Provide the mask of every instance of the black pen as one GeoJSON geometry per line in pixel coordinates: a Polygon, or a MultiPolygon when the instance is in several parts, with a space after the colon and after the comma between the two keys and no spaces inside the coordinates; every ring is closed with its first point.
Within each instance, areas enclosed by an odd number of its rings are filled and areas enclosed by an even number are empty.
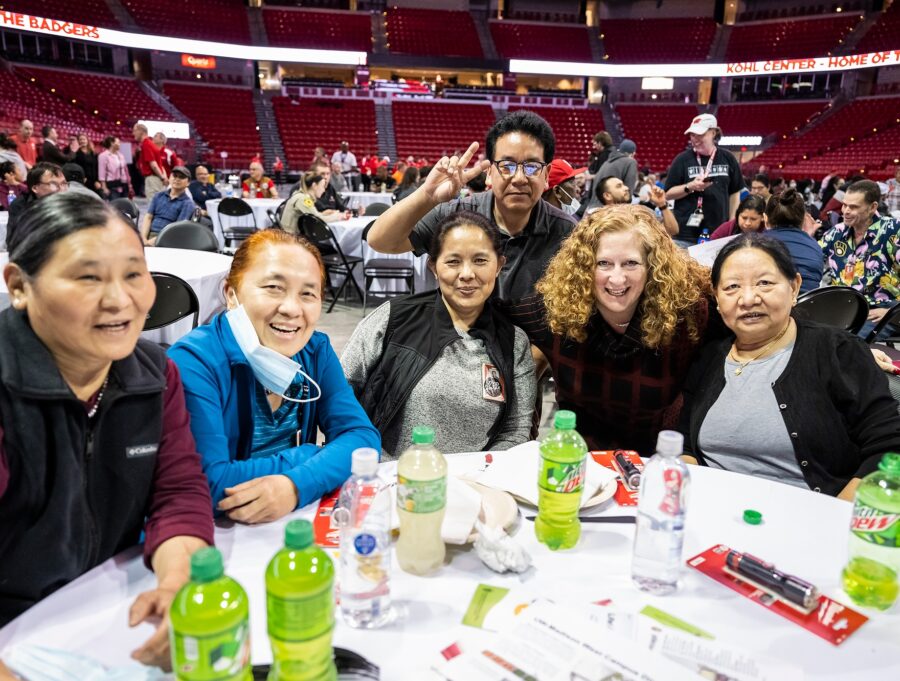
{"type": "Polygon", "coordinates": [[[773,565],[751,555],[730,550],[726,557],[726,563],[728,567],[739,575],[746,577],[791,603],[807,609],[812,608],[817,602],[819,595],[817,588],[804,580],[777,570],[773,565]]]}

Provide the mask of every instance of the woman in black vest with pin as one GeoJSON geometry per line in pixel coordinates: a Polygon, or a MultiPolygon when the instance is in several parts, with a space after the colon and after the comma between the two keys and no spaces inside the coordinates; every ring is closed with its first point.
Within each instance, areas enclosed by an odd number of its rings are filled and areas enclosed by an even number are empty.
{"type": "Polygon", "coordinates": [[[506,449],[528,440],[535,400],[534,365],[527,336],[496,311],[489,299],[506,258],[501,255],[501,239],[498,229],[482,216],[465,210],[450,215],[440,224],[429,254],[428,265],[437,278],[440,289],[396,299],[381,306],[359,325],[345,348],[341,361],[347,378],[374,425],[380,430],[386,458],[396,458],[409,442],[414,425],[430,425],[436,430],[435,446],[445,453],[506,449]]]}

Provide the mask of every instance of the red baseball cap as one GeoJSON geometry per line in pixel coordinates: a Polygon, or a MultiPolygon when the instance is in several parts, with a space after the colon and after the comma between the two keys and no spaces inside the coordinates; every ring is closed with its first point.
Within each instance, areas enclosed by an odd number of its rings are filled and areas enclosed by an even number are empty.
{"type": "Polygon", "coordinates": [[[562,159],[553,159],[549,166],[548,183],[551,189],[568,180],[586,171],[588,167],[575,168],[568,162],[562,159]]]}

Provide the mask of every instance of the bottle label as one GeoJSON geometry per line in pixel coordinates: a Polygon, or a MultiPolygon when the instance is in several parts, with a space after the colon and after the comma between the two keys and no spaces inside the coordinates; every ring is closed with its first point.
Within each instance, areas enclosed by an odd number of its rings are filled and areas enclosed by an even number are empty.
{"type": "Polygon", "coordinates": [[[367,556],[373,552],[377,547],[377,540],[373,535],[366,533],[360,533],[354,538],[353,543],[355,549],[358,554],[363,556],[367,556]]]}
{"type": "Polygon", "coordinates": [[[236,626],[216,633],[203,636],[191,636],[172,630],[171,637],[175,674],[184,681],[223,681],[234,678],[250,664],[250,650],[249,623],[245,620],[236,626]]]}
{"type": "Polygon", "coordinates": [[[660,507],[660,511],[665,514],[671,516],[677,516],[681,511],[681,492],[683,479],[681,470],[676,469],[664,470],[663,476],[664,488],[664,495],[660,507]]]}
{"type": "Polygon", "coordinates": [[[267,612],[268,632],[271,637],[284,641],[304,641],[316,638],[331,631],[334,624],[334,605],[331,584],[326,588],[310,596],[284,598],[267,591],[267,612]]]}
{"type": "Polygon", "coordinates": [[[439,511],[446,506],[446,477],[426,481],[416,480],[410,480],[402,476],[398,475],[397,503],[399,508],[412,513],[430,513],[439,511]]]}
{"type": "Polygon", "coordinates": [[[887,547],[900,547],[900,514],[885,513],[862,502],[857,499],[851,523],[851,531],[859,538],[870,543],[887,547]]]}
{"type": "Polygon", "coordinates": [[[586,461],[563,463],[546,458],[542,456],[539,474],[539,486],[546,491],[558,493],[581,493],[583,486],[586,468],[586,461]]]}

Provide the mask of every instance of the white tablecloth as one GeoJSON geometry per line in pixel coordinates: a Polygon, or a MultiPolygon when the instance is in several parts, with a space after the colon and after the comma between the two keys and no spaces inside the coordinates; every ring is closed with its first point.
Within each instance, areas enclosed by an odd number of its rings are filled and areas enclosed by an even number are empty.
{"type": "Polygon", "coordinates": [[[391,193],[365,192],[356,192],[348,191],[340,194],[346,200],[348,207],[352,209],[361,207],[365,207],[375,203],[381,203],[391,206],[394,198],[391,193]]]}
{"type": "MultiPolygon", "coordinates": [[[[415,272],[414,284],[416,293],[435,288],[436,284],[433,276],[426,266],[427,256],[415,257],[412,253],[398,254],[382,254],[372,249],[366,242],[362,241],[362,233],[365,227],[376,218],[364,216],[330,223],[331,228],[344,254],[348,256],[362,257],[366,262],[374,258],[383,258],[400,260],[412,264],[415,272]]],[[[374,280],[369,292],[383,292],[406,291],[406,285],[402,280],[374,280]]],[[[355,277],[362,290],[364,284],[363,269],[364,263],[355,268],[355,277]]]]}
{"type": "MultiPolygon", "coordinates": [[[[279,199],[243,199],[252,207],[258,229],[264,229],[270,226],[267,211],[278,207],[285,199],[280,197],[279,199]]],[[[219,220],[218,206],[222,199],[211,199],[206,202],[207,211],[213,224],[214,232],[219,242],[220,249],[225,246],[222,227],[219,220]]],[[[229,225],[251,225],[252,221],[248,218],[226,218],[229,225]]]]}
{"type": "MultiPolygon", "coordinates": [[[[405,619],[379,631],[359,631],[337,623],[334,644],[356,651],[380,666],[382,680],[418,680],[444,647],[456,640],[471,644],[491,634],[460,625],[477,583],[524,588],[561,602],[574,598],[589,602],[610,597],[620,610],[653,605],[707,631],[726,644],[798,665],[805,671],[805,680],[865,681],[896,681],[900,676],[900,605],[885,613],[867,611],[870,621],[837,648],[691,569],[684,568],[679,591],[668,597],[654,597],[635,590],[630,581],[630,555],[634,525],[583,523],[581,543],[573,550],[555,553],[535,541],[532,522],[524,521],[516,537],[533,555],[534,566],[524,575],[498,575],[487,569],[470,549],[448,550],[448,563],[433,577],[413,577],[394,567],[391,586],[394,600],[406,612],[405,619]]],[[[779,568],[815,583],[830,597],[849,602],[840,589],[840,570],[845,561],[851,504],[775,482],[694,466],[686,525],[685,559],[721,542],[771,561],[779,568]],[[756,527],[744,523],[740,517],[746,507],[762,511],[765,521],[756,527]]],[[[131,652],[155,630],[149,623],[129,630],[126,613],[135,596],[156,584],[135,549],[106,562],[32,608],[0,631],[0,651],[24,642],[63,648],[92,656],[109,665],[125,664],[131,652]]],[[[266,634],[264,572],[268,560],[281,545],[286,519],[258,527],[220,525],[215,539],[225,558],[227,572],[243,585],[250,597],[253,663],[262,665],[272,659],[266,634]]],[[[619,515],[629,512],[609,502],[599,514],[619,515]]],[[[291,516],[313,518],[314,507],[306,507],[291,516]]]]}
{"type": "MultiPolygon", "coordinates": [[[[224,279],[231,266],[231,257],[220,254],[182,249],[160,248],[149,247],[144,250],[150,272],[170,273],[184,279],[191,286],[198,298],[200,307],[199,324],[203,323],[224,307],[224,297],[221,292],[224,279]]],[[[157,342],[172,344],[191,330],[191,317],[157,330],[144,332],[141,337],[157,342]]],[[[0,277],[0,310],[9,306],[9,297],[5,282],[0,277]]],[[[0,269],[8,262],[8,253],[0,253],[0,269]]]]}
{"type": "Polygon", "coordinates": [[[6,211],[0,211],[0,250],[7,251],[6,244],[6,238],[7,226],[9,217],[9,213],[6,211]]]}

